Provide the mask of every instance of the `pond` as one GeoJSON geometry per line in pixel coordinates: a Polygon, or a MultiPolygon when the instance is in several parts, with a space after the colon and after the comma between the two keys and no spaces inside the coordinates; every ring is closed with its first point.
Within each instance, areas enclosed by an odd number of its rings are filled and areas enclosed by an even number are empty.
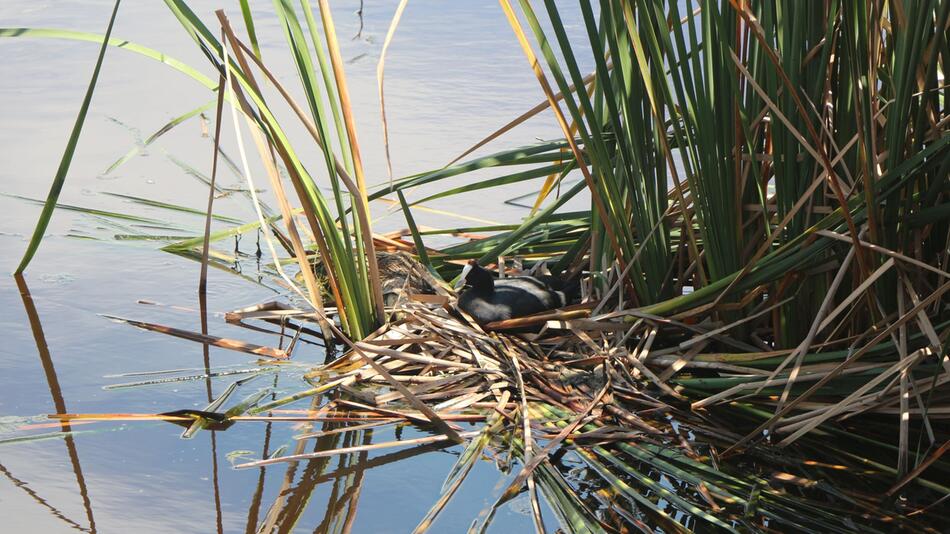
{"type": "MultiPolygon", "coordinates": [[[[262,59],[275,76],[253,92],[261,122],[291,140],[275,143],[290,168],[269,172],[225,109],[220,139],[215,138],[215,70],[169,7],[186,3],[214,34],[221,1],[123,2],[73,163],[44,241],[24,277],[0,276],[0,388],[0,513],[5,531],[290,532],[407,532],[439,513],[430,531],[454,532],[489,523],[491,532],[723,531],[939,531],[947,508],[946,344],[946,266],[945,195],[947,120],[930,121],[933,132],[893,127],[917,97],[944,117],[934,68],[894,69],[891,61],[911,50],[940,50],[941,33],[905,29],[938,16],[932,3],[913,4],[904,22],[845,9],[825,19],[766,4],[664,2],[658,10],[617,2],[601,15],[582,2],[559,2],[535,23],[524,1],[518,15],[578,53],[554,52],[541,69],[570,68],[573,82],[595,69],[589,50],[606,51],[588,98],[579,93],[565,99],[583,148],[568,140],[549,110],[507,129],[546,100],[501,7],[494,2],[410,2],[386,58],[389,171],[376,73],[397,0],[331,2],[369,191],[384,195],[339,232],[333,217],[346,206],[325,173],[326,158],[277,92],[284,85],[298,103],[306,98],[276,10],[297,2],[251,2],[262,59]],[[369,335],[383,306],[370,292],[371,256],[351,230],[371,227],[380,246],[415,252],[429,270],[399,254],[379,254],[382,269],[401,264],[438,291],[431,274],[451,279],[466,259],[540,270],[552,256],[554,276],[527,284],[564,304],[579,292],[583,301],[539,314],[481,325],[459,312],[451,293],[397,299],[385,327],[369,335]],[[851,180],[869,171],[851,151],[861,136],[847,112],[817,129],[845,136],[818,155],[783,117],[808,119],[807,109],[784,96],[787,68],[815,83],[856,57],[849,32],[867,19],[879,25],[887,54],[867,49],[870,67],[899,74],[871,86],[885,107],[878,147],[888,147],[886,172],[873,180],[851,180]],[[303,256],[291,230],[256,230],[287,185],[303,190],[294,163],[299,160],[334,204],[328,210],[302,193],[308,223],[299,227],[322,258],[314,272],[338,297],[340,326],[364,341],[353,353],[325,347],[308,305],[293,290],[296,267],[277,275],[275,247],[303,256]],[[902,237],[938,235],[891,248],[867,247],[880,267],[867,270],[855,223],[876,233],[870,203],[879,197],[886,207],[918,203],[898,225],[902,237]],[[220,143],[207,297],[199,300],[200,254],[214,149],[220,143]],[[830,159],[849,169],[850,201],[819,171],[830,159]],[[540,212],[530,210],[546,176],[562,178],[540,212]],[[883,301],[871,298],[900,266],[903,283],[883,301]],[[417,224],[436,258],[427,261],[405,229],[417,224]],[[397,189],[414,204],[411,221],[386,184],[406,176],[397,189]],[[451,169],[441,170],[495,131],[507,131],[451,169]],[[929,73],[921,93],[907,94],[915,71],[929,73]],[[900,161],[897,146],[922,148],[900,161]],[[771,34],[755,38],[755,16],[771,34]]],[[[12,273],[26,247],[76,118],[114,1],[5,1],[0,5],[0,248],[0,272],[12,273]]],[[[805,82],[802,94],[820,109],[842,111],[825,98],[860,101],[855,83],[829,75],[833,86],[805,82]]],[[[244,36],[243,1],[225,5],[231,25],[244,36]]],[[[496,286],[483,277],[467,289],[482,299],[496,286]]]]}
{"type": "MultiPolygon", "coordinates": [[[[62,204],[144,217],[150,221],[122,221],[88,212],[57,210],[42,245],[20,287],[11,276],[0,276],[0,327],[5,334],[0,355],[0,513],[6,532],[117,531],[179,532],[304,531],[404,532],[411,529],[434,503],[461,448],[427,445],[255,469],[235,470],[231,465],[279,451],[314,450],[321,441],[292,439],[306,429],[295,423],[247,423],[182,439],[182,428],[166,422],[93,422],[63,427],[45,417],[51,413],[150,413],[203,408],[242,375],[172,381],[159,379],[254,369],[253,356],[212,347],[205,356],[201,345],[109,321],[105,314],[198,331],[197,262],[160,251],[156,242],[114,236],[155,224],[172,235],[199,235],[204,217],[144,206],[116,193],[204,210],[208,187],[193,175],[210,173],[211,144],[198,117],[190,119],[112,172],[106,168],[172,119],[211,100],[214,95],[183,75],[134,53],[109,49],[87,121],[60,200],[62,204]],[[162,383],[119,389],[113,385],[152,380],[162,383]]],[[[394,174],[398,177],[440,166],[544,98],[497,3],[412,1],[406,11],[387,58],[386,93],[394,174]]],[[[25,199],[45,199],[99,50],[95,43],[22,37],[0,39],[0,112],[5,126],[0,131],[0,272],[12,273],[26,245],[40,206],[25,199]]],[[[387,180],[375,71],[396,1],[333,1],[369,182],[377,185],[387,180]]],[[[213,75],[203,56],[162,2],[124,2],[112,36],[146,45],[213,75]]],[[[211,334],[265,344],[274,338],[225,324],[221,313],[277,298],[276,287],[258,283],[251,238],[238,245],[251,260],[240,263],[244,277],[213,268],[209,274],[208,307],[211,334]]],[[[3,27],[55,28],[103,33],[113,4],[105,0],[5,0],[0,7],[3,27]]],[[[491,462],[478,462],[459,494],[440,517],[432,531],[455,531],[466,527],[498,497],[506,479],[491,462]]],[[[417,214],[419,224],[441,226],[517,220],[526,210],[477,193],[430,205],[435,210],[417,214]]],[[[282,80],[296,77],[270,2],[253,2],[263,55],[282,80]]],[[[518,532],[532,528],[527,502],[521,497],[498,511],[493,531],[518,532]]],[[[504,147],[558,136],[553,118],[544,114],[506,136],[504,147]]],[[[248,389],[273,387],[272,396],[301,389],[300,372],[260,376],[248,389]]],[[[215,212],[245,221],[255,220],[249,201],[236,193],[216,201],[215,212]]],[[[374,209],[380,232],[404,227],[401,213],[389,216],[391,206],[378,202],[374,209]]],[[[375,431],[370,439],[381,442],[427,435],[410,427],[397,436],[390,427],[375,431]]],[[[188,2],[211,28],[221,2],[188,2]]],[[[322,363],[323,349],[313,344],[295,352],[295,362],[322,363]]],[[[237,1],[223,5],[235,26],[243,29],[237,1]]],[[[220,176],[226,187],[240,187],[239,178],[225,169],[220,176]]],[[[225,128],[223,147],[233,151],[233,135],[225,128]]],[[[565,19],[575,14],[576,6],[565,6],[565,19]]]]}

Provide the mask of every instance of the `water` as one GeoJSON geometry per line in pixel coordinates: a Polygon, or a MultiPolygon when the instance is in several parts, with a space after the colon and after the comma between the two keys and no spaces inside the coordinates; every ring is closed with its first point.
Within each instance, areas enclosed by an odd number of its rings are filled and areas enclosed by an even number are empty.
{"type": "MultiPolygon", "coordinates": [[[[331,529],[332,502],[340,502],[346,480],[362,480],[351,526],[354,532],[404,532],[412,528],[437,499],[443,479],[456,458],[458,447],[413,449],[391,461],[397,449],[372,452],[357,466],[342,467],[336,457],[321,471],[318,463],[233,470],[227,456],[234,451],[274,452],[300,431],[291,424],[248,423],[182,440],[180,427],[161,422],[97,423],[73,426],[73,437],[0,445],[0,511],[5,531],[252,532],[269,525],[280,531],[323,531],[331,529]]],[[[114,241],[111,236],[136,226],[60,209],[24,281],[32,298],[24,299],[12,276],[0,276],[0,327],[5,337],[0,349],[0,439],[61,431],[43,416],[62,410],[73,413],[152,412],[203,407],[237,378],[219,378],[107,391],[104,386],[141,379],[110,375],[170,369],[203,369],[202,346],[106,320],[104,313],[199,331],[196,292],[198,263],[161,252],[153,242],[114,241]]],[[[397,177],[441,166],[486,135],[544,98],[496,2],[414,2],[408,7],[387,59],[386,92],[394,173],[397,177]]],[[[104,193],[121,193],[203,209],[207,187],[185,173],[173,159],[209,173],[211,145],[194,118],[109,175],[103,169],[170,119],[213,98],[212,94],[188,78],[153,61],[122,50],[110,48],[62,197],[61,203],[141,215],[175,224],[178,233],[197,235],[204,219],[138,205],[104,193]]],[[[99,49],[91,43],[47,39],[3,38],[0,68],[0,183],[5,194],[45,199],[99,49]]],[[[356,1],[333,2],[370,183],[386,181],[375,77],[375,66],[396,1],[366,1],[361,37],[356,1]]],[[[113,35],[155,48],[211,75],[207,63],[162,2],[124,2],[113,35]]],[[[113,2],[102,0],[66,1],[6,0],[0,6],[0,25],[7,27],[50,27],[103,33],[113,2]]],[[[210,333],[260,344],[272,343],[274,338],[225,324],[219,313],[276,297],[273,289],[212,268],[209,283],[210,333]]],[[[432,531],[445,532],[464,528],[497,497],[504,476],[485,461],[479,462],[432,531]]],[[[0,195],[0,273],[13,272],[32,231],[40,207],[15,198],[0,195]]],[[[501,202],[537,187],[528,184],[486,197],[484,192],[434,203],[430,206],[492,221],[516,221],[525,211],[501,202]]],[[[267,2],[255,2],[264,58],[289,86],[297,82],[279,27],[267,2]]],[[[552,116],[543,115],[489,146],[490,151],[559,136],[552,116]]],[[[494,522],[497,533],[531,529],[523,502],[502,508],[494,522]]],[[[211,348],[208,361],[213,368],[249,368],[255,365],[246,354],[211,348]]],[[[218,200],[215,211],[251,221],[254,214],[243,195],[218,200]]],[[[419,211],[418,224],[433,226],[468,225],[473,221],[419,211]]],[[[404,227],[401,216],[387,216],[389,205],[374,206],[378,231],[404,227]]],[[[211,26],[221,2],[195,1],[189,4],[211,26]]],[[[277,383],[278,393],[302,389],[300,376],[286,372],[277,383]]],[[[322,351],[310,346],[294,354],[297,361],[320,363],[322,351]]],[[[235,1],[226,7],[234,26],[243,27],[235,1]]],[[[223,145],[235,156],[233,136],[225,127],[223,145]]],[[[394,440],[392,429],[375,432],[375,441],[394,440]]],[[[225,186],[239,183],[225,168],[220,177],[225,186]]],[[[574,6],[565,6],[565,20],[579,20],[574,6]]],[[[272,378],[262,377],[255,388],[271,384],[272,378]]],[[[403,439],[422,434],[406,428],[403,439]]],[[[244,274],[255,279],[252,261],[244,274]]],[[[241,250],[254,252],[246,238],[241,250]]]]}

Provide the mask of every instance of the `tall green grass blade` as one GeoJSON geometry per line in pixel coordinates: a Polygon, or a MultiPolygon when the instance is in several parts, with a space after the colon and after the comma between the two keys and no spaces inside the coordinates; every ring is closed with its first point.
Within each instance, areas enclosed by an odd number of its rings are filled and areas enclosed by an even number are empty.
{"type": "Polygon", "coordinates": [[[240,5],[242,16],[248,35],[249,40],[256,56],[261,60],[261,53],[255,27],[254,19],[249,4],[249,0],[240,0],[240,5]]]}
{"type": "Polygon", "coordinates": [[[62,39],[100,43],[106,42],[108,45],[139,54],[164,64],[186,75],[211,90],[216,90],[217,84],[209,78],[190,66],[157,50],[143,46],[128,40],[116,38],[109,38],[96,34],[71,30],[44,28],[0,28],[0,38],[20,37],[62,39]]]}
{"type": "Polygon", "coordinates": [[[420,261],[430,272],[439,277],[437,273],[433,268],[424,243],[421,237],[413,217],[409,206],[401,190],[397,193],[408,226],[420,261]]]}
{"type": "Polygon", "coordinates": [[[563,171],[573,169],[574,165],[572,161],[571,163],[542,167],[498,177],[479,181],[474,183],[461,186],[445,191],[427,196],[419,200],[413,202],[413,205],[425,203],[437,199],[480,190],[523,182],[529,180],[545,177],[553,173],[560,173],[563,171]]]}
{"type": "Polygon", "coordinates": [[[116,0],[90,82],[58,168],[45,204],[37,222],[36,227],[22,259],[15,272],[17,274],[22,273],[31,261],[41,242],[48,226],[67,175],[80,136],[96,85],[107,47],[121,0],[116,0]]]}
{"type": "MultiPolygon", "coordinates": [[[[334,76],[325,52],[324,47],[321,43],[320,33],[318,29],[311,5],[310,0],[301,0],[301,6],[306,19],[311,38],[311,42],[316,53],[325,89],[327,93],[336,133],[336,139],[343,157],[344,166],[352,176],[354,172],[352,153],[349,146],[345,141],[346,137],[342,115],[340,109],[334,76]]],[[[325,134],[324,139],[330,140],[330,136],[325,134]]]]}
{"type": "Polygon", "coordinates": [[[565,148],[568,143],[561,141],[555,141],[507,150],[437,170],[395,180],[393,184],[382,188],[369,195],[369,200],[374,200],[401,189],[405,189],[427,184],[477,170],[504,165],[518,165],[524,163],[534,163],[544,161],[554,161],[562,158],[562,155],[544,156],[544,160],[530,159],[532,157],[565,148]]]}

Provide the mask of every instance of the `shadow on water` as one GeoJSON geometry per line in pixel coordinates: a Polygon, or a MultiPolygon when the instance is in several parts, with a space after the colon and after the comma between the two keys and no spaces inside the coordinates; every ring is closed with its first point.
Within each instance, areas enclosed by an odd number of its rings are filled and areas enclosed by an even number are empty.
{"type": "MultiPolygon", "coordinates": [[[[314,531],[318,533],[334,531],[348,532],[352,528],[367,461],[366,451],[338,456],[338,471],[347,469],[346,473],[333,477],[324,476],[332,461],[332,457],[317,458],[306,462],[298,481],[294,484],[300,466],[298,462],[292,462],[287,466],[281,487],[274,502],[270,507],[258,531],[286,533],[292,531],[306,510],[319,484],[333,480],[333,485],[328,497],[325,515],[314,531]],[[342,518],[342,530],[337,526],[342,518]]],[[[337,432],[344,425],[333,422],[324,422],[321,426],[321,432],[332,432],[313,440],[313,451],[353,446],[358,440],[367,445],[372,441],[372,431],[351,432],[344,434],[337,432]]],[[[311,439],[300,439],[295,446],[294,454],[303,454],[311,439]]],[[[310,408],[314,412],[320,405],[322,396],[313,397],[310,408]]],[[[307,434],[313,430],[313,423],[306,423],[301,430],[307,434]]]]}
{"type": "MultiPolygon", "coordinates": [[[[223,522],[219,483],[217,445],[217,432],[211,429],[210,433],[212,464],[212,480],[217,534],[223,534],[223,522]]],[[[213,401],[213,393],[211,377],[210,348],[209,344],[202,344],[202,350],[207,400],[210,405],[213,401]]],[[[208,336],[207,301],[207,297],[202,284],[199,294],[200,322],[202,335],[208,336]]]]}
{"type": "MultiPolygon", "coordinates": [[[[257,531],[258,520],[265,484],[266,467],[259,467],[259,474],[257,484],[248,509],[248,513],[245,531],[248,534],[252,534],[257,531]]],[[[270,444],[272,433],[272,423],[265,423],[264,440],[262,448],[262,458],[266,458],[270,453],[270,444]]],[[[273,381],[273,387],[276,388],[279,375],[275,375],[273,381]]],[[[270,396],[272,401],[276,400],[276,394],[272,393],[270,396]]]]}
{"type": "MultiPolygon", "coordinates": [[[[40,318],[24,277],[18,274],[14,276],[31,328],[40,361],[42,365],[53,402],[57,414],[64,414],[68,412],[50,352],[46,340],[40,318]]],[[[88,528],[84,528],[66,517],[23,483],[16,479],[0,464],[0,469],[18,487],[25,490],[32,498],[52,511],[54,515],[73,527],[86,532],[95,533],[96,529],[91,500],[83,473],[76,444],[71,432],[71,423],[67,420],[61,420],[61,430],[65,433],[64,440],[87,518],[88,528]]]]}
{"type": "MultiPolygon", "coordinates": [[[[333,526],[341,519],[342,512],[346,509],[346,514],[342,517],[343,523],[342,532],[348,532],[351,528],[356,515],[356,511],[366,465],[367,451],[340,456],[338,466],[344,468],[352,464],[352,459],[356,458],[355,468],[353,474],[335,479],[326,509],[325,516],[314,532],[319,533],[337,531],[333,526]]],[[[343,443],[343,447],[352,447],[361,435],[362,437],[362,445],[369,445],[372,440],[372,430],[348,433],[343,443]]]]}

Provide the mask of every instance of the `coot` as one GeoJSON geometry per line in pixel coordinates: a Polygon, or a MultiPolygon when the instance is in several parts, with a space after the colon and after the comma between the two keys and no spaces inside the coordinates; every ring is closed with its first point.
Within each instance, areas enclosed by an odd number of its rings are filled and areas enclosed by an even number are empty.
{"type": "Polygon", "coordinates": [[[476,260],[472,260],[464,267],[455,288],[468,287],[459,297],[458,306],[481,324],[510,319],[538,313],[547,310],[565,306],[569,300],[565,291],[556,288],[551,284],[530,276],[521,276],[495,279],[490,272],[478,264],[476,260]]]}

